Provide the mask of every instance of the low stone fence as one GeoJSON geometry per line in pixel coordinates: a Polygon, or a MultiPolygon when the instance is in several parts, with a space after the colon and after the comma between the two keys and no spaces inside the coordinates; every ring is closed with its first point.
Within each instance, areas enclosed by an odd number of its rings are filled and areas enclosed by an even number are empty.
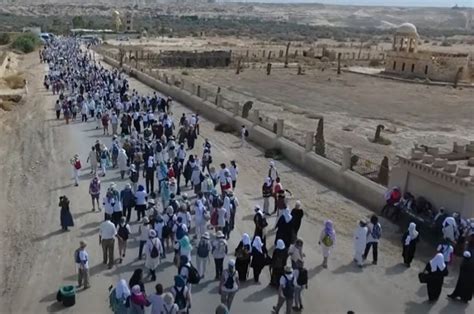
{"type": "MultiPolygon", "coordinates": [[[[157,75],[152,71],[145,73],[125,64],[123,70],[143,83],[169,96],[215,123],[219,123],[231,125],[238,132],[243,124],[249,131],[249,137],[251,141],[265,149],[279,149],[285,158],[318,180],[334,188],[350,198],[377,212],[384,204],[384,187],[350,170],[350,149],[343,152],[342,166],[316,154],[313,150],[314,132],[307,132],[305,139],[305,148],[284,137],[284,120],[280,119],[276,120],[276,131],[268,130],[268,125],[261,124],[258,110],[251,110],[246,118],[242,118],[242,109],[239,103],[235,102],[224,101],[221,96],[206,92],[202,93],[197,87],[187,83],[176,86],[175,82],[165,74],[157,75]]],[[[120,64],[110,56],[104,55],[104,61],[117,68],[120,64]]]]}

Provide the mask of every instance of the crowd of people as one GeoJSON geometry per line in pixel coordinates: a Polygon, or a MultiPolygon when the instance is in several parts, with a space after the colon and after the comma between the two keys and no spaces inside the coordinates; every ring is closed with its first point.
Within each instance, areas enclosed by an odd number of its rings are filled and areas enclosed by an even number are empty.
{"type": "MultiPolygon", "coordinates": [[[[93,119],[106,137],[95,142],[84,160],[90,167],[89,193],[93,211],[103,212],[104,216],[99,229],[99,240],[103,253],[103,263],[111,268],[128,254],[127,244],[132,238],[132,225],[138,226],[138,260],[144,259],[143,267],[136,269],[128,282],[122,277],[110,291],[110,306],[114,313],[144,313],[146,307],[151,307],[151,313],[189,313],[192,307],[192,285],[198,285],[204,277],[215,276],[221,298],[215,313],[230,313],[234,297],[242,284],[252,277],[255,283],[261,283],[261,271],[268,266],[270,272],[269,285],[275,288],[278,299],[272,311],[277,314],[285,304],[285,314],[303,310],[302,292],[308,286],[308,272],[305,266],[304,241],[298,235],[304,215],[303,206],[300,201],[290,202],[291,192],[283,187],[282,178],[272,160],[262,184],[262,204],[254,205],[254,230],[243,234],[236,248],[229,247],[228,241],[235,228],[240,205],[235,190],[238,185],[239,169],[236,160],[220,163],[217,170],[212,155],[214,148],[208,139],[204,140],[201,156],[194,153],[200,131],[198,114],[183,115],[176,121],[173,112],[173,100],[156,94],[145,96],[130,88],[126,76],[118,70],[109,70],[94,59],[92,53],[74,39],[58,39],[50,42],[41,52],[42,60],[49,64],[49,72],[44,81],[44,86],[58,96],[55,106],[57,120],[63,118],[67,124],[76,119],[79,112],[83,123],[93,119]],[[146,292],[144,280],[158,281],[157,269],[163,259],[172,260],[176,271],[172,288],[166,293],[162,283],[157,283],[154,292],[146,292]],[[120,179],[128,182],[122,190],[113,183],[104,188],[100,179],[107,176],[110,169],[119,170],[120,179]],[[276,230],[273,251],[269,242],[268,234],[271,229],[276,230]],[[208,265],[213,260],[215,274],[209,275],[208,265]],[[276,216],[274,225],[270,227],[267,217],[276,216]]],[[[354,260],[361,268],[371,249],[374,265],[378,260],[378,243],[382,235],[382,228],[377,216],[373,215],[369,221],[360,220],[354,236],[354,260]]],[[[439,284],[447,273],[444,256],[438,254],[425,268],[430,299],[437,299],[439,284]]],[[[322,266],[327,269],[330,255],[336,243],[336,231],[332,221],[326,220],[318,240],[323,255],[322,266]]],[[[82,241],[74,256],[78,269],[78,287],[89,288],[89,258],[86,241],[82,241]]],[[[409,266],[414,257],[419,236],[415,224],[411,224],[402,239],[404,263],[409,266]]],[[[60,200],[62,229],[75,225],[69,211],[69,202],[65,196],[60,200]]],[[[79,175],[83,168],[80,155],[76,155],[70,160],[75,186],[79,185],[79,175]]],[[[472,281],[463,280],[450,297],[466,299],[466,289],[470,288],[472,297],[472,281]]],[[[466,262],[463,273],[473,276],[472,262],[466,262]]],[[[241,133],[241,145],[246,145],[247,130],[243,127],[241,133]]],[[[466,261],[472,260],[465,252],[466,261]]]]}

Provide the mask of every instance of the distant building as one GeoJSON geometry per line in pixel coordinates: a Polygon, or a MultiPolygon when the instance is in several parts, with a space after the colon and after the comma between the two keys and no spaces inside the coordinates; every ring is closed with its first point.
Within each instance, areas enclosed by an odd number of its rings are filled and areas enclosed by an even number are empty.
{"type": "Polygon", "coordinates": [[[125,32],[132,32],[133,30],[133,12],[127,12],[125,15],[125,32]]]}
{"type": "Polygon", "coordinates": [[[419,35],[415,26],[409,23],[404,23],[398,27],[394,36],[392,51],[388,51],[385,66],[385,72],[409,78],[426,78],[435,81],[443,81],[447,82],[462,81],[470,82],[473,69],[472,57],[467,53],[449,53],[418,50],[419,35]]]}
{"type": "Polygon", "coordinates": [[[42,27],[23,27],[22,30],[22,32],[30,32],[39,36],[42,33],[41,28],[42,27]]]}

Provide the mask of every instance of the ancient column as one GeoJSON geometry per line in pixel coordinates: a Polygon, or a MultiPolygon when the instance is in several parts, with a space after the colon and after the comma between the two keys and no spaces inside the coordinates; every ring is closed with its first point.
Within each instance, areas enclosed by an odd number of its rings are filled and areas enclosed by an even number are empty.
{"type": "Polygon", "coordinates": [[[269,63],[267,65],[266,71],[268,76],[269,75],[271,74],[271,69],[272,65],[273,64],[269,63]]]}
{"type": "Polygon", "coordinates": [[[239,58],[237,62],[237,67],[236,72],[237,76],[240,72],[241,66],[241,58],[239,58]]]}
{"type": "Polygon", "coordinates": [[[199,97],[201,97],[201,86],[199,85],[198,84],[197,89],[196,95],[199,97]]]}
{"type": "Polygon", "coordinates": [[[389,161],[387,156],[385,156],[382,161],[379,169],[378,178],[378,182],[383,185],[386,186],[388,185],[389,175],[389,161]]]}
{"type": "Polygon", "coordinates": [[[351,147],[343,147],[342,151],[343,151],[342,161],[341,170],[343,170],[343,171],[351,169],[351,163],[352,151],[351,147]]]}
{"type": "Polygon", "coordinates": [[[340,75],[341,73],[341,58],[342,52],[341,54],[339,51],[338,56],[337,63],[338,61],[337,70],[337,74],[340,75]]]}
{"type": "Polygon", "coordinates": [[[317,133],[316,131],[315,140],[315,153],[319,155],[325,157],[325,149],[324,130],[324,118],[320,118],[318,122],[317,133]]]}
{"type": "Polygon", "coordinates": [[[277,137],[282,137],[283,135],[284,124],[284,120],[282,119],[277,119],[276,125],[277,123],[277,128],[276,133],[277,137]]]}
{"type": "Polygon", "coordinates": [[[305,142],[305,151],[308,152],[312,151],[314,143],[314,132],[308,131],[307,133],[306,131],[305,142]]]}
{"type": "Polygon", "coordinates": [[[285,60],[284,67],[287,68],[288,66],[288,60],[289,50],[291,42],[288,42],[286,48],[285,56],[285,60]]]}

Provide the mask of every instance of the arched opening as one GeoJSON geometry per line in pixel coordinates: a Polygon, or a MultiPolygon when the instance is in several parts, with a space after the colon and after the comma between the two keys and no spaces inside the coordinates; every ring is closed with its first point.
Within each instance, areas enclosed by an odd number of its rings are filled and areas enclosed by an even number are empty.
{"type": "Polygon", "coordinates": [[[394,61],[393,64],[393,70],[396,70],[396,61],[394,61]]]}
{"type": "Polygon", "coordinates": [[[402,72],[405,71],[405,63],[402,64],[402,69],[401,70],[402,72]]]}
{"type": "Polygon", "coordinates": [[[412,64],[411,69],[412,74],[413,73],[415,69],[415,64],[412,64]]]}

